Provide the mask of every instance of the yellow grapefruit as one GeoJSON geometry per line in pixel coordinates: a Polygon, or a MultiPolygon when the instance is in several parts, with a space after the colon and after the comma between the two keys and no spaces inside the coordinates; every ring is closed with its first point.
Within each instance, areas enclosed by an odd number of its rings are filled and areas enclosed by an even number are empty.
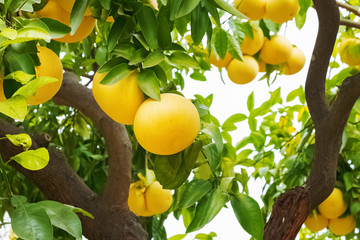
{"type": "Polygon", "coordinates": [[[266,72],[266,63],[263,61],[259,60],[258,62],[259,66],[259,72],[266,72]]]}
{"type": "Polygon", "coordinates": [[[339,52],[342,63],[343,62],[349,65],[349,66],[353,66],[360,65],[360,39],[356,38],[347,38],[343,40],[342,40],[339,47],[339,52]]]}
{"type": "Polygon", "coordinates": [[[35,67],[36,75],[38,77],[53,77],[59,80],[56,82],[47,84],[37,89],[36,94],[32,96],[28,97],[27,101],[29,105],[37,105],[45,102],[51,99],[59,90],[61,86],[63,79],[63,67],[61,62],[58,56],[50,49],[42,46],[37,46],[38,53],[38,57],[41,65],[35,67]]]}
{"type": "Polygon", "coordinates": [[[300,6],[298,0],[267,0],[266,7],[266,13],[264,17],[264,18],[269,19],[276,23],[282,23],[290,20],[294,18],[298,13],[300,9],[300,6]]]}
{"type": "Polygon", "coordinates": [[[232,60],[227,68],[228,75],[231,81],[237,84],[245,84],[250,82],[255,79],[256,76],[259,71],[259,66],[257,62],[254,58],[250,56],[244,55],[243,57],[243,61],[237,60],[239,59],[234,59],[232,60]]]}
{"type": "Polygon", "coordinates": [[[260,27],[257,29],[253,28],[253,38],[252,38],[249,36],[245,36],[241,46],[241,50],[243,54],[248,55],[253,55],[259,51],[262,47],[264,43],[264,36],[263,32],[260,27]]]}
{"type": "Polygon", "coordinates": [[[161,155],[171,155],[180,152],[193,143],[200,129],[200,120],[198,112],[195,106],[188,100],[180,95],[168,93],[161,94],[161,101],[157,101],[153,99],[147,99],[140,107],[135,115],[134,126],[135,135],[138,141],[143,148],[150,152],[161,155]]]}
{"type": "Polygon", "coordinates": [[[327,227],[329,223],[329,219],[328,219],[324,217],[320,214],[318,214],[315,216],[311,214],[311,215],[308,216],[304,223],[308,229],[309,229],[313,232],[317,232],[327,227]]]}
{"type": "Polygon", "coordinates": [[[290,57],[292,53],[292,45],[286,37],[279,35],[275,36],[271,36],[270,40],[266,38],[260,53],[260,56],[263,61],[270,64],[280,64],[286,62],[290,57]]]}
{"type": "Polygon", "coordinates": [[[227,52],[224,58],[225,59],[217,58],[216,56],[212,51],[209,58],[209,62],[215,66],[219,68],[227,67],[231,60],[232,60],[232,56],[231,54],[227,52]]]}
{"type": "MultiPolygon", "coordinates": [[[[56,0],[48,0],[50,1],[46,4],[44,8],[36,12],[36,16],[40,18],[44,17],[49,18],[51,18],[63,23],[64,24],[69,25],[70,23],[70,13],[69,13],[62,8],[57,4],[56,0]]],[[[59,38],[55,39],[55,40],[66,43],[71,43],[81,41],[87,37],[93,30],[95,26],[95,20],[96,19],[91,16],[84,16],[81,23],[76,32],[72,35],[68,34],[61,38],[59,38]]]]}
{"type": "Polygon", "coordinates": [[[100,83],[102,79],[106,76],[106,73],[96,73],[93,80],[93,85],[92,89],[94,97],[96,101],[105,113],[115,121],[120,123],[129,125],[133,124],[135,115],[138,109],[145,99],[144,100],[144,95],[137,82],[137,78],[138,72],[134,71],[133,73],[123,79],[112,85],[105,85],[100,83]]]}
{"type": "Polygon", "coordinates": [[[4,88],[3,86],[4,78],[3,74],[0,73],[0,102],[3,101],[7,100],[6,99],[6,97],[4,93],[4,88]]]}
{"type": "Polygon", "coordinates": [[[170,207],[172,203],[173,198],[172,197],[171,191],[166,189],[163,189],[161,184],[157,181],[155,181],[148,186],[144,194],[145,196],[146,206],[150,212],[152,212],[155,214],[160,214],[168,210],[170,207]]]}
{"type": "Polygon", "coordinates": [[[259,20],[263,18],[265,14],[266,8],[266,4],[267,0],[236,0],[234,1],[235,9],[236,7],[239,11],[252,20],[259,20]]]}
{"type": "Polygon", "coordinates": [[[337,188],[334,188],[334,189],[327,199],[324,200],[318,207],[318,209],[322,216],[329,219],[333,219],[337,218],[343,214],[346,210],[347,209],[347,205],[343,199],[343,194],[341,190],[337,188]]]}
{"type": "Polygon", "coordinates": [[[303,52],[298,48],[294,46],[290,57],[284,65],[283,68],[284,74],[289,75],[290,75],[294,74],[298,72],[304,67],[305,63],[305,56],[303,52]]]}
{"type": "Polygon", "coordinates": [[[143,216],[145,217],[155,215],[148,208],[147,210],[144,192],[146,189],[145,185],[144,187],[141,180],[139,181],[131,184],[129,189],[128,204],[130,211],[132,211],[135,215],[139,216],[143,216]]]}
{"type": "Polygon", "coordinates": [[[353,216],[349,215],[348,216],[340,218],[330,219],[329,226],[329,230],[333,233],[337,235],[343,236],[348,234],[354,230],[356,226],[356,222],[353,216]]]}
{"type": "MultiPolygon", "coordinates": [[[[56,1],[59,6],[60,6],[69,13],[71,13],[73,6],[75,2],[75,0],[58,0],[56,1]]],[[[89,7],[85,10],[84,16],[88,16],[93,14],[92,13],[89,8],[89,7]]]]}

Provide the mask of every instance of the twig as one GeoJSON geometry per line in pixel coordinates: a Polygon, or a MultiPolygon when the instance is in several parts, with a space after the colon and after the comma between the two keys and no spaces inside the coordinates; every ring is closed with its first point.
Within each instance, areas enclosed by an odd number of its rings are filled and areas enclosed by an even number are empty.
{"type": "Polygon", "coordinates": [[[344,3],[339,1],[336,1],[336,2],[338,6],[347,10],[355,14],[355,15],[360,16],[360,11],[356,8],[353,6],[349,4],[344,3]]]}
{"type": "Polygon", "coordinates": [[[340,19],[340,25],[342,25],[346,26],[360,29],[360,24],[359,22],[355,22],[347,19],[340,19]]]}

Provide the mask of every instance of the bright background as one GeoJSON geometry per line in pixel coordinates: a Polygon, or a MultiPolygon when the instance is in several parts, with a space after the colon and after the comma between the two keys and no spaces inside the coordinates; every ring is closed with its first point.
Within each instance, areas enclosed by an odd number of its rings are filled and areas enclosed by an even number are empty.
{"type": "MultiPolygon", "coordinates": [[[[269,92],[274,91],[281,86],[281,96],[285,99],[289,92],[302,86],[305,87],[305,81],[317,33],[318,22],[315,10],[310,7],[305,24],[301,30],[296,27],[295,21],[291,21],[283,25],[279,35],[285,35],[290,41],[294,45],[300,48],[304,53],[306,57],[306,63],[303,69],[299,73],[289,76],[283,75],[279,75],[274,83],[269,87],[266,80],[258,81],[264,74],[259,72],[257,79],[246,85],[239,85],[232,83],[228,77],[225,69],[223,69],[222,74],[225,84],[221,81],[220,74],[217,68],[213,66],[212,71],[206,73],[207,81],[205,82],[196,81],[189,78],[185,82],[185,87],[182,93],[188,98],[194,98],[194,94],[198,94],[205,97],[213,93],[213,102],[210,108],[211,114],[215,116],[221,124],[229,117],[236,113],[242,113],[249,116],[247,108],[247,98],[253,91],[255,98],[255,108],[260,106],[263,102],[269,99],[269,92]]],[[[212,221],[199,231],[187,235],[183,240],[192,240],[199,233],[206,233],[215,232],[218,237],[214,239],[230,240],[239,239],[241,240],[250,239],[251,236],[244,231],[238,222],[233,212],[231,205],[227,204],[228,208],[223,208],[217,216],[212,221]]],[[[168,238],[175,235],[185,233],[186,230],[181,219],[178,221],[171,215],[165,222],[165,226],[168,238]]],[[[256,182],[249,180],[249,193],[259,204],[262,208],[261,194],[264,183],[261,179],[256,182]]],[[[231,133],[233,140],[234,145],[251,132],[248,128],[248,123],[245,121],[238,125],[238,129],[231,133]]]]}

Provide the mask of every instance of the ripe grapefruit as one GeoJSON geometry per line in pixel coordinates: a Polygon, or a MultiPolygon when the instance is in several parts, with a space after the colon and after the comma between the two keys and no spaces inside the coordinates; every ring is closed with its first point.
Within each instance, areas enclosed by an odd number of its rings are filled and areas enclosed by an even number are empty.
{"type": "Polygon", "coordinates": [[[349,66],[353,66],[360,65],[360,39],[356,38],[347,38],[343,40],[342,40],[339,47],[339,52],[342,63],[343,62],[349,65],[349,66]]]}
{"type": "Polygon", "coordinates": [[[259,51],[262,47],[264,43],[264,36],[263,32],[260,27],[257,29],[253,28],[253,38],[252,38],[249,36],[245,36],[241,46],[241,50],[244,55],[253,55],[259,51]]]}
{"type": "Polygon", "coordinates": [[[327,199],[324,200],[318,207],[318,209],[322,216],[329,219],[333,219],[337,218],[343,214],[346,210],[347,209],[347,205],[345,201],[343,199],[343,194],[341,190],[337,188],[334,188],[334,189],[327,199]]]}
{"type": "Polygon", "coordinates": [[[219,68],[227,67],[231,60],[232,60],[232,56],[231,54],[227,52],[223,60],[219,56],[219,60],[216,56],[212,51],[209,58],[209,62],[215,66],[219,68]]]}
{"type": "Polygon", "coordinates": [[[290,75],[294,74],[298,72],[304,67],[305,63],[305,56],[303,52],[298,48],[297,47],[293,47],[292,52],[290,57],[284,65],[283,68],[284,74],[289,75],[290,75]]]}
{"type": "Polygon", "coordinates": [[[232,60],[227,68],[228,75],[231,81],[237,84],[245,84],[250,82],[255,79],[256,76],[259,71],[259,66],[257,62],[254,58],[250,56],[244,55],[243,57],[243,61],[237,60],[239,59],[234,59],[232,60]]]}
{"type": "MultiPolygon", "coordinates": [[[[57,0],[56,3],[69,13],[71,13],[73,6],[75,2],[75,0],[57,0]]],[[[85,10],[84,16],[88,16],[92,15],[92,13],[89,8],[89,7],[85,10]]]]}
{"type": "Polygon", "coordinates": [[[260,56],[263,61],[270,64],[280,64],[286,62],[290,57],[292,53],[292,45],[290,42],[285,36],[278,35],[276,36],[271,36],[270,40],[266,38],[260,53],[260,56]]]}
{"type": "Polygon", "coordinates": [[[259,20],[263,18],[265,14],[266,8],[266,0],[235,0],[234,5],[239,11],[252,20],[259,20]]]}
{"type": "Polygon", "coordinates": [[[171,155],[179,152],[183,150],[193,143],[200,129],[200,120],[198,112],[195,106],[188,100],[180,95],[168,93],[161,94],[161,101],[157,101],[149,98],[141,105],[136,113],[134,121],[134,130],[136,138],[142,147],[148,151],[160,155],[171,155]]]}
{"type": "Polygon", "coordinates": [[[335,234],[338,235],[343,236],[348,234],[354,230],[356,226],[356,222],[353,216],[349,215],[348,216],[340,218],[330,219],[329,226],[329,230],[335,234]]]}
{"type": "Polygon", "coordinates": [[[313,232],[317,232],[328,226],[330,220],[324,217],[320,214],[318,214],[315,216],[311,214],[311,215],[308,216],[304,223],[308,229],[309,229],[313,232]]]}
{"type": "Polygon", "coordinates": [[[146,203],[146,207],[147,207],[149,211],[155,214],[160,214],[168,210],[170,207],[172,203],[173,198],[172,197],[171,191],[167,189],[163,189],[161,184],[157,181],[155,181],[148,186],[144,194],[146,203]]]}
{"type": "Polygon", "coordinates": [[[264,17],[264,18],[269,19],[276,23],[283,23],[288,21],[294,18],[298,13],[300,9],[300,6],[298,0],[267,0],[266,7],[266,13],[264,17]]]}
{"type": "Polygon", "coordinates": [[[145,99],[144,95],[137,82],[137,78],[138,72],[134,71],[133,73],[123,79],[112,85],[104,85],[100,83],[102,79],[106,76],[106,73],[96,73],[93,80],[93,85],[92,90],[96,101],[105,113],[115,121],[120,123],[129,125],[133,124],[135,115],[138,109],[145,99]]]}

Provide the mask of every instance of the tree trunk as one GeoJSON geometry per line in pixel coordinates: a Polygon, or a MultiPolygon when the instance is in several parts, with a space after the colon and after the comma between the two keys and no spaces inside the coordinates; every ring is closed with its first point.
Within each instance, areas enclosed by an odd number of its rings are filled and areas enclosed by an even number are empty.
{"type": "Polygon", "coordinates": [[[306,81],[305,92],[307,102],[314,125],[315,129],[315,150],[310,175],[303,187],[297,187],[286,192],[279,197],[274,204],[272,214],[268,222],[265,227],[264,240],[294,240],[297,234],[310,211],[314,209],[330,195],[335,185],[336,177],[336,173],[340,147],[342,142],[342,134],[352,108],[360,95],[360,74],[345,79],[336,96],[331,104],[326,101],[325,94],[325,87],[326,75],[330,59],[336,39],[340,20],[338,5],[335,0],[313,0],[314,6],[318,14],[319,24],[318,34],[315,45],[306,81]]]}

